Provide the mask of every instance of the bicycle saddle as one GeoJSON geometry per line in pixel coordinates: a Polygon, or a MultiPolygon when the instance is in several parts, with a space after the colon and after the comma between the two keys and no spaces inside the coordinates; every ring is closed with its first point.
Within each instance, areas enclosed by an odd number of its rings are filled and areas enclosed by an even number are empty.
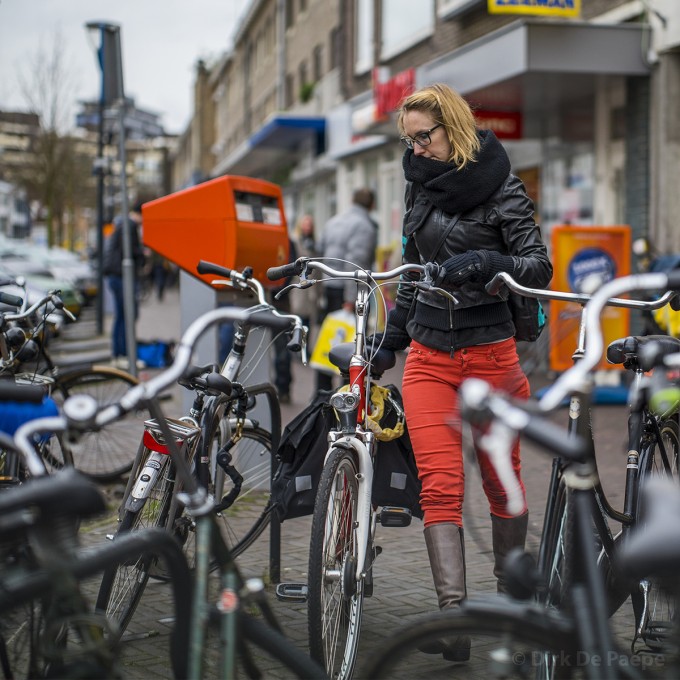
{"type": "Polygon", "coordinates": [[[644,371],[649,371],[657,365],[662,357],[674,353],[680,352],[680,340],[674,337],[665,335],[650,335],[648,336],[629,336],[615,340],[608,346],[606,355],[609,363],[616,364],[623,364],[626,369],[640,368],[644,371]]]}
{"type": "MultiPolygon", "coordinates": [[[[367,361],[372,356],[371,362],[372,372],[377,379],[387,370],[393,367],[396,363],[396,354],[391,350],[381,348],[371,355],[370,348],[365,348],[364,353],[364,357],[367,361]]],[[[349,364],[356,345],[352,342],[338,344],[331,348],[329,355],[329,359],[331,363],[338,367],[340,371],[343,375],[348,375],[349,371],[349,364]]]]}

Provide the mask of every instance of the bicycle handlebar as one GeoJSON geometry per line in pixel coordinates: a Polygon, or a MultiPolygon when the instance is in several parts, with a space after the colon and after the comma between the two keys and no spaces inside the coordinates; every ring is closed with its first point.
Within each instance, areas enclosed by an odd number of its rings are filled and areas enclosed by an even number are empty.
{"type": "Polygon", "coordinates": [[[0,291],[0,303],[15,307],[21,307],[23,304],[23,298],[7,293],[0,291]]]}
{"type": "Polygon", "coordinates": [[[176,348],[174,361],[167,369],[147,381],[133,386],[115,403],[99,408],[88,397],[81,395],[67,399],[61,416],[35,419],[19,427],[14,436],[16,444],[24,456],[28,468],[32,475],[41,476],[47,473],[40,457],[34,449],[32,443],[34,434],[63,432],[71,428],[75,430],[91,429],[98,430],[145,402],[150,401],[181,378],[190,364],[195,344],[207,329],[216,324],[237,321],[266,326],[276,330],[284,330],[291,326],[291,319],[268,311],[260,311],[252,312],[247,309],[236,309],[232,307],[223,307],[209,312],[201,316],[192,323],[183,334],[176,348]]]}
{"type": "MultiPolygon", "coordinates": [[[[511,275],[505,272],[498,272],[486,286],[487,292],[492,295],[496,295],[505,287],[518,294],[528,297],[539,299],[574,302],[585,306],[594,296],[582,293],[573,293],[526,287],[516,282],[511,275]]],[[[607,300],[606,306],[622,307],[634,309],[653,310],[661,307],[678,299],[678,294],[674,291],[669,290],[661,297],[652,301],[617,298],[612,297],[607,300]]]]}
{"type": "MultiPolygon", "coordinates": [[[[618,300],[618,295],[634,291],[644,291],[651,292],[663,290],[669,292],[657,300],[642,308],[651,309],[661,306],[660,301],[676,294],[680,287],[680,270],[667,273],[652,273],[638,274],[614,279],[605,284],[590,298],[585,307],[585,329],[588,340],[583,357],[560,376],[545,393],[539,402],[539,406],[542,411],[548,411],[558,407],[564,399],[575,393],[590,393],[592,386],[591,371],[596,367],[602,356],[604,345],[600,322],[601,311],[614,300],[618,300]]],[[[625,302],[636,302],[632,300],[625,302]]]]}
{"type": "Polygon", "coordinates": [[[64,306],[63,302],[56,291],[50,291],[50,292],[23,312],[7,313],[0,315],[0,321],[8,322],[9,321],[17,321],[25,319],[32,315],[36,310],[50,302],[52,303],[55,309],[60,309],[72,319],[70,320],[75,320],[75,318],[64,306]]]}

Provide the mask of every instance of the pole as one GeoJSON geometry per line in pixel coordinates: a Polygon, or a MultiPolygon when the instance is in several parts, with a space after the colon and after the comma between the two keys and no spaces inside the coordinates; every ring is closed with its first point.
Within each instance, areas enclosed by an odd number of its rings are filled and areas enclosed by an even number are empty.
{"type": "Polygon", "coordinates": [[[97,219],[96,248],[98,267],[97,279],[98,291],[96,310],[96,326],[98,335],[102,335],[104,331],[104,298],[103,251],[104,240],[103,236],[104,218],[104,175],[105,171],[103,154],[104,148],[104,102],[103,89],[99,104],[98,138],[97,155],[97,219]]]}

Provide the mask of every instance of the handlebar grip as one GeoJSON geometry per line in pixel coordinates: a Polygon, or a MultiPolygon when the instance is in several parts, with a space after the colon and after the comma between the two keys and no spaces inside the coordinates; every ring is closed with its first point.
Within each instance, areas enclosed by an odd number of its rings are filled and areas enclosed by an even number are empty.
{"type": "Polygon", "coordinates": [[[680,295],[675,295],[669,302],[670,306],[673,311],[680,311],[680,295]]]}
{"type": "Polygon", "coordinates": [[[291,325],[291,320],[288,318],[280,317],[266,311],[259,312],[255,312],[248,315],[248,325],[260,325],[268,327],[275,331],[280,331],[287,330],[291,325]]]}
{"type": "Polygon", "coordinates": [[[21,307],[23,303],[23,298],[10,294],[0,291],[0,302],[7,305],[17,307],[21,307]]]}
{"type": "Polygon", "coordinates": [[[536,416],[532,416],[522,430],[522,434],[538,445],[547,449],[568,460],[577,461],[583,460],[588,455],[588,448],[584,439],[580,437],[571,437],[565,436],[565,431],[546,419],[536,416]]]}
{"type": "Polygon", "coordinates": [[[47,393],[47,389],[45,385],[33,384],[19,384],[6,380],[0,380],[0,401],[11,401],[40,404],[43,400],[47,393]]]}
{"type": "Polygon", "coordinates": [[[267,271],[268,280],[275,281],[297,275],[302,272],[302,263],[296,261],[283,265],[269,268],[267,271]]]}
{"type": "Polygon", "coordinates": [[[485,287],[486,291],[491,295],[496,295],[502,290],[505,285],[505,283],[501,277],[497,273],[492,279],[492,280],[487,283],[485,287]]]}
{"type": "Polygon", "coordinates": [[[303,328],[295,327],[292,332],[291,340],[287,344],[287,349],[292,352],[299,352],[302,350],[303,340],[303,328]]]}
{"type": "Polygon", "coordinates": [[[680,291],[680,270],[676,269],[672,270],[668,273],[668,281],[667,288],[670,290],[680,291]]]}
{"type": "Polygon", "coordinates": [[[200,260],[198,264],[196,269],[199,274],[212,274],[226,278],[230,278],[232,270],[210,262],[200,260]]]}

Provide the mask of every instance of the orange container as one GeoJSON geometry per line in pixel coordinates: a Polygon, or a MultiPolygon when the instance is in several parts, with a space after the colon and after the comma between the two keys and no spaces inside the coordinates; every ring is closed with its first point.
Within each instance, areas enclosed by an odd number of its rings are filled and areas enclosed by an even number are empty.
{"type": "Polygon", "coordinates": [[[252,267],[256,278],[265,286],[273,287],[281,282],[270,282],[266,276],[266,269],[287,263],[289,259],[289,241],[280,186],[262,180],[238,176],[223,176],[143,204],[142,208],[144,244],[165,257],[187,272],[209,284],[216,277],[212,275],[200,275],[195,271],[199,260],[206,260],[228,268],[240,270],[247,266],[252,267]]]}

